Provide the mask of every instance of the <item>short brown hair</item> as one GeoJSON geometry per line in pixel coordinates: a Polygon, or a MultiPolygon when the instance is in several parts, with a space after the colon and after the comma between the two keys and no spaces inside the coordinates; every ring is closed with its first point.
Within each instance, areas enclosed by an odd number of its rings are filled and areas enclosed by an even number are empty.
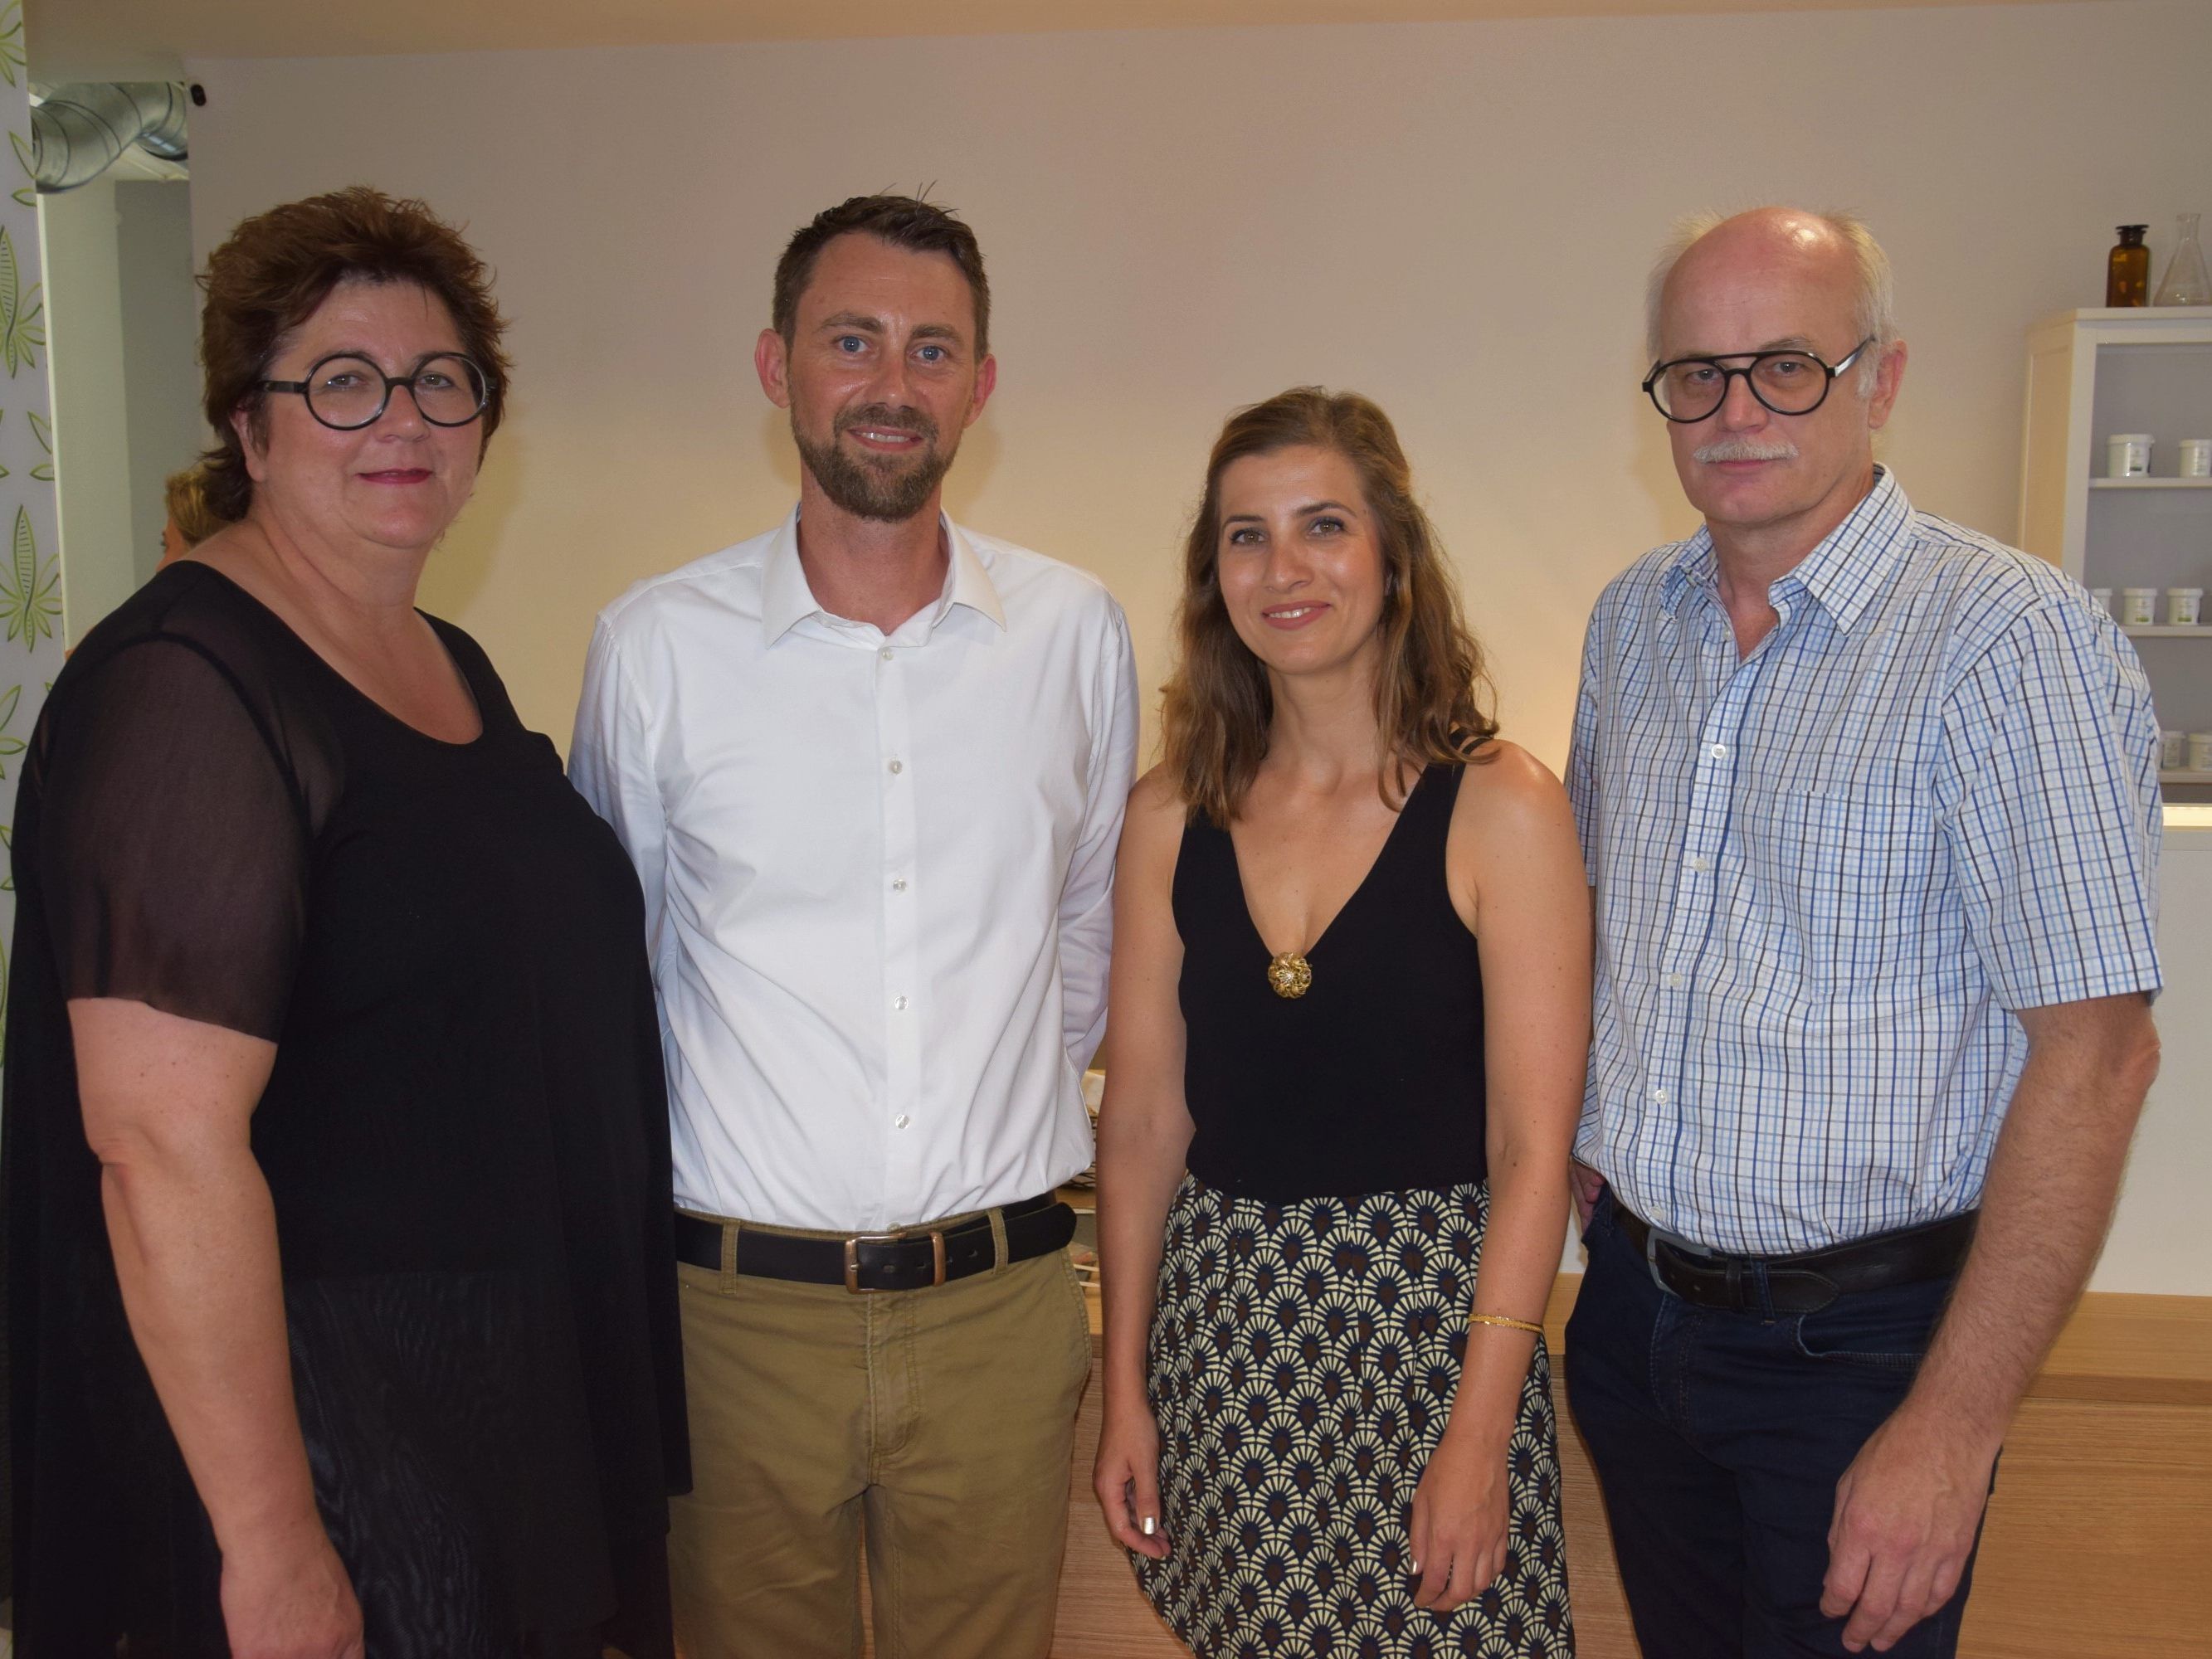
{"type": "Polygon", "coordinates": [[[313,315],[337,286],[348,280],[416,284],[442,301],[455,320],[465,354],[483,369],[489,383],[480,441],[486,447],[501,420],[510,365],[500,344],[505,325],[492,298],[489,270],[459,233],[418,199],[397,199],[368,186],[355,186],[275,207],[241,222],[212,254],[200,282],[206,295],[201,332],[204,413],[217,441],[201,461],[208,508],[223,523],[244,518],[252,496],[252,483],[231,415],[246,410],[258,437],[265,432],[265,395],[258,386],[292,332],[313,315]]]}
{"type": "Polygon", "coordinates": [[[973,232],[949,210],[914,197],[882,193],[854,197],[823,211],[792,237],[775,267],[771,323],[787,347],[793,342],[798,305],[823,248],[839,235],[860,232],[908,252],[940,253],[951,258],[966,278],[970,288],[975,316],[975,355],[978,362],[987,355],[990,299],[981,253],[973,232]]]}
{"type": "MultiPolygon", "coordinates": [[[[1190,811],[1225,827],[1236,817],[1267,751],[1273,710],[1267,670],[1236,634],[1218,578],[1221,478],[1238,459],[1307,445],[1341,454],[1359,473],[1366,506],[1377,523],[1385,579],[1374,714],[1389,753],[1413,764],[1465,763],[1496,733],[1480,650],[1461,617],[1455,584],[1432,526],[1413,495],[1408,464],[1389,417],[1364,396],[1301,386],[1235,413],[1226,423],[1209,457],[1204,496],[1185,544],[1182,590],[1177,611],[1178,665],[1164,693],[1164,767],[1190,811]]],[[[1386,803],[1397,806],[1396,780],[1386,767],[1382,788],[1386,803]]]]}

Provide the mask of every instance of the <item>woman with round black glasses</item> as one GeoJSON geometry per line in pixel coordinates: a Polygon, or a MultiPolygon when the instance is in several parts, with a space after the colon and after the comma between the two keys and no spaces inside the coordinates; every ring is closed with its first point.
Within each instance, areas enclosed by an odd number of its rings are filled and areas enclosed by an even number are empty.
{"type": "Polygon", "coordinates": [[[3,1112],[17,1641],[26,1654],[424,1656],[670,1655],[664,1542],[667,1494],[687,1480],[664,1091],[638,883],[615,837],[569,787],[549,740],[525,730],[477,645],[413,607],[424,562],[467,500],[504,404],[501,324],[477,257],[423,206],[357,188],[282,206],[244,222],[210,261],[203,336],[207,415],[219,438],[200,470],[215,532],[89,633],[57,681],[29,746],[14,833],[18,899],[3,1112]]]}

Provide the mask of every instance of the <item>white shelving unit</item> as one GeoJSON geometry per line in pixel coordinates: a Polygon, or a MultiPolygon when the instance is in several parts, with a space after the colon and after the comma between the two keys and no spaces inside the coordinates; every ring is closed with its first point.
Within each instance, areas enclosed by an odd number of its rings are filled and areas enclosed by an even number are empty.
{"type": "MultiPolygon", "coordinates": [[[[2029,331],[2018,543],[2091,587],[2212,587],[2212,480],[2178,477],[2179,440],[2212,435],[2212,307],[2076,309],[2045,319],[2029,331]],[[2153,477],[2122,479],[2105,477],[2107,437],[2132,431],[2154,434],[2153,477]]],[[[2162,729],[2212,732],[2212,656],[2182,642],[2212,639],[2212,627],[2128,627],[2150,678],[2162,729]]],[[[2212,774],[2167,769],[2160,779],[2184,799],[2212,800],[2212,774]]]]}

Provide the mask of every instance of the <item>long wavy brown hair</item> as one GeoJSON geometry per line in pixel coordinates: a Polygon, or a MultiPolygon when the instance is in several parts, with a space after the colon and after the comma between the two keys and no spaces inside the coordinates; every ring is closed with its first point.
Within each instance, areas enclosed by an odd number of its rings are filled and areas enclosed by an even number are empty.
{"type": "MultiPolygon", "coordinates": [[[[1164,766],[1191,812],[1224,827],[1237,817],[1267,750],[1273,709],[1268,672],[1234,630],[1219,586],[1220,481],[1228,466],[1242,459],[1298,446],[1333,450],[1350,461],[1360,477],[1366,506],[1378,525],[1385,579],[1374,711],[1385,755],[1413,765],[1468,763],[1497,732],[1480,649],[1461,616],[1457,590],[1432,525],[1413,495],[1409,466],[1391,422],[1378,405],[1363,396],[1310,386],[1293,388],[1231,416],[1209,459],[1204,496],[1185,544],[1183,586],[1177,612],[1178,663],[1163,693],[1164,766]]],[[[1381,784],[1383,799],[1395,809],[1403,802],[1397,767],[1385,765],[1381,784]]]]}

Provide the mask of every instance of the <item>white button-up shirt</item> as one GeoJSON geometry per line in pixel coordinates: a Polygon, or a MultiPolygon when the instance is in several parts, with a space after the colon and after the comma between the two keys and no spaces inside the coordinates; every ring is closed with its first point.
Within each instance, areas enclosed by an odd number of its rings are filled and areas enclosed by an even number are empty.
{"type": "Polygon", "coordinates": [[[1114,860],[1139,734],[1133,655],[1123,612],[1101,584],[1068,566],[944,522],[950,564],[942,595],[890,634],[822,611],[800,566],[795,514],[779,529],[634,586],[598,618],[570,757],[570,776],[630,851],[642,884],[670,1086],[676,1200],[685,1207],[779,1225],[846,1231],[893,1228],[1038,1194],[1079,1171],[1092,1157],[1079,1077],[1103,1029],[1114,860]]]}

